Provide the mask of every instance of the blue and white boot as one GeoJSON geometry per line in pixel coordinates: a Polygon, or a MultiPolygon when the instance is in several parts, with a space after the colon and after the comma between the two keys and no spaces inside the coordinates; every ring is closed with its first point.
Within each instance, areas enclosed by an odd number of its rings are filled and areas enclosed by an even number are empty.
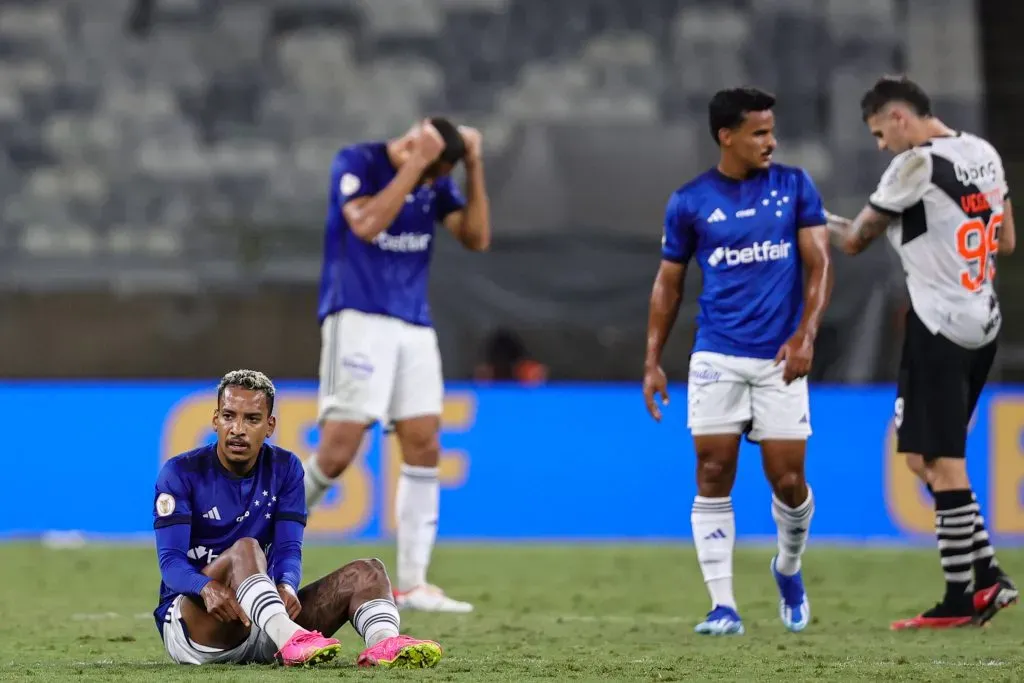
{"type": "Polygon", "coordinates": [[[704,621],[696,625],[694,631],[699,634],[720,636],[725,635],[742,635],[745,631],[742,621],[736,610],[727,606],[716,605],[708,614],[704,621]]]}
{"type": "Polygon", "coordinates": [[[773,557],[771,563],[771,570],[777,584],[781,598],[779,611],[780,617],[785,627],[792,632],[799,632],[804,630],[810,622],[810,608],[809,603],[802,579],[801,572],[788,576],[779,573],[776,568],[777,557],[773,557]]]}

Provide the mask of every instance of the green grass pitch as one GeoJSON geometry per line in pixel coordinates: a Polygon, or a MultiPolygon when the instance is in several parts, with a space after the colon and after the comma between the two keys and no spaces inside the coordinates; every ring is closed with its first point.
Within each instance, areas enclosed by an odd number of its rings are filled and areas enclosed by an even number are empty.
{"type": "MultiPolygon", "coordinates": [[[[273,667],[179,667],[167,661],[151,616],[159,583],[153,548],[96,544],[82,549],[56,550],[33,544],[0,544],[0,680],[55,681],[227,681],[375,679],[466,681],[822,681],[1024,681],[1024,608],[1005,609],[988,627],[939,632],[892,633],[888,622],[930,606],[942,590],[936,550],[811,547],[803,565],[814,621],[804,634],[785,633],[777,617],[777,595],[769,570],[770,548],[740,548],[735,561],[736,592],[748,631],[741,637],[712,638],[693,635],[692,628],[709,607],[691,545],[442,546],[436,551],[433,578],[456,596],[475,602],[478,611],[469,615],[403,614],[403,632],[440,641],[447,653],[437,668],[425,671],[359,670],[353,664],[362,643],[348,625],[339,633],[345,652],[335,665],[315,670],[283,670],[273,667]]],[[[309,580],[355,557],[378,556],[392,567],[393,548],[315,544],[306,549],[305,575],[309,580]]],[[[1003,566],[1019,579],[1024,578],[1024,551],[1001,552],[1003,566]]]]}

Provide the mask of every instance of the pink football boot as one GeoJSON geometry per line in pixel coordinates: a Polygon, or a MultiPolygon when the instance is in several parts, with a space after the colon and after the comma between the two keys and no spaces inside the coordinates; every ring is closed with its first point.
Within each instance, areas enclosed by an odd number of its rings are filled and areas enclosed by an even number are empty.
{"type": "Polygon", "coordinates": [[[295,633],[275,655],[276,660],[285,666],[302,666],[307,667],[319,665],[333,660],[340,652],[341,648],[340,643],[337,639],[324,637],[320,632],[300,630],[295,633]]]}
{"type": "Polygon", "coordinates": [[[418,640],[404,635],[400,635],[383,640],[374,646],[363,651],[356,660],[359,667],[369,667],[378,666],[386,668],[427,668],[435,666],[442,657],[443,650],[438,643],[426,640],[418,640]]]}

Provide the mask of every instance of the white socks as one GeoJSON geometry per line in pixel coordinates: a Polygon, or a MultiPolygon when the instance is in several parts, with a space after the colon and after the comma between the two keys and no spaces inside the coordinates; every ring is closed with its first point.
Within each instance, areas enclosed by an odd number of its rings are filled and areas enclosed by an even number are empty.
{"type": "Polygon", "coordinates": [[[303,466],[304,472],[304,485],[307,510],[311,511],[318,505],[326,493],[335,482],[324,474],[317,463],[317,454],[313,453],[305,462],[303,466]]]}
{"type": "Polygon", "coordinates": [[[772,502],[772,515],[777,524],[778,534],[778,555],[776,561],[776,569],[780,574],[791,576],[797,573],[801,567],[801,557],[805,549],[808,536],[810,523],[814,512],[814,499],[809,485],[807,499],[801,504],[795,508],[790,508],[773,495],[772,502]]]}
{"type": "Polygon", "coordinates": [[[267,574],[254,574],[243,581],[236,591],[236,596],[242,609],[254,625],[265,632],[279,649],[301,628],[288,617],[286,608],[275,585],[267,574]]]}
{"type": "Polygon", "coordinates": [[[733,567],[733,552],[735,537],[735,518],[730,497],[712,498],[696,496],[693,503],[691,518],[693,533],[699,564],[712,601],[712,607],[721,606],[736,608],[732,585],[733,567]]]}
{"type": "Polygon", "coordinates": [[[393,600],[380,598],[367,601],[358,608],[351,620],[354,629],[365,641],[367,648],[371,647],[388,638],[398,636],[400,624],[398,610],[393,600]]]}
{"type": "Polygon", "coordinates": [[[396,491],[397,555],[397,588],[401,593],[426,584],[427,570],[436,538],[439,507],[440,486],[437,467],[422,467],[403,464],[396,491]]]}

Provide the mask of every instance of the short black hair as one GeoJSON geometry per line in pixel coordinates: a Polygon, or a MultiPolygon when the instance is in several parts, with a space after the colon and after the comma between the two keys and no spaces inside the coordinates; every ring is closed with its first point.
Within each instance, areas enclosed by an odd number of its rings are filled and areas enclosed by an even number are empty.
{"type": "Polygon", "coordinates": [[[221,403],[225,389],[232,387],[261,392],[265,397],[268,409],[268,415],[272,415],[274,406],[276,391],[274,384],[266,374],[255,370],[239,369],[227,373],[221,380],[218,386],[217,397],[218,408],[221,403]]]}
{"type": "Polygon", "coordinates": [[[918,115],[924,117],[932,116],[931,100],[922,88],[916,83],[904,76],[885,75],[878,79],[869,91],[865,93],[861,100],[862,117],[864,121],[878,113],[888,104],[897,101],[907,104],[918,115]]]}
{"type": "Polygon", "coordinates": [[[769,110],[774,106],[776,99],[774,95],[753,87],[742,87],[717,91],[711,99],[708,107],[710,131],[715,144],[720,144],[718,133],[721,128],[734,129],[743,123],[746,113],[769,110]]]}
{"type": "Polygon", "coordinates": [[[456,125],[446,118],[442,117],[431,117],[430,122],[439,133],[445,144],[444,149],[439,157],[439,161],[450,164],[454,166],[464,158],[466,153],[466,149],[465,142],[456,125]]]}

